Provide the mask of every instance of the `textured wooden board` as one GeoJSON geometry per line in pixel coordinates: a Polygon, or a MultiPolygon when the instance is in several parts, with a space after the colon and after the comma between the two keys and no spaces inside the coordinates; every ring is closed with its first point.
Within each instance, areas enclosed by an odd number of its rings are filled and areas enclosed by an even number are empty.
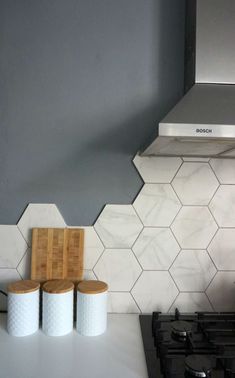
{"type": "Polygon", "coordinates": [[[83,261],[84,239],[84,230],[76,228],[34,228],[32,231],[32,247],[31,270],[31,279],[41,282],[53,279],[67,279],[76,282],[83,280],[83,261]]]}

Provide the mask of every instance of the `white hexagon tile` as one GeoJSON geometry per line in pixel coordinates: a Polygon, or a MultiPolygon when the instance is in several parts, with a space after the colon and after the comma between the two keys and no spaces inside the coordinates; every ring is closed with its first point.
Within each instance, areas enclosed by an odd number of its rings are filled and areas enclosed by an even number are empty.
{"type": "Polygon", "coordinates": [[[131,205],[106,205],[97,220],[94,226],[96,231],[106,248],[130,248],[133,244],[138,236],[143,227],[141,222],[136,213],[131,205]]]}
{"type": "MultiPolygon", "coordinates": [[[[154,310],[171,311],[178,307],[181,312],[206,311],[235,311],[235,159],[176,158],[170,157],[143,157],[136,155],[133,162],[143,180],[144,184],[133,203],[124,205],[106,205],[93,226],[85,226],[84,261],[84,279],[98,279],[107,281],[109,288],[109,298],[108,311],[116,313],[148,313],[154,310]]],[[[29,204],[17,225],[0,225],[0,287],[6,289],[6,283],[22,278],[30,278],[30,260],[31,252],[27,245],[31,243],[30,236],[32,227],[66,227],[65,221],[55,204],[29,204]]],[[[5,298],[0,298],[0,308],[5,308],[6,304],[5,298]]]]}
{"type": "Polygon", "coordinates": [[[183,161],[179,158],[169,157],[153,157],[155,156],[147,157],[142,157],[137,154],[133,161],[133,162],[139,172],[145,183],[170,183],[183,161]]]}
{"type": "Polygon", "coordinates": [[[108,295],[108,312],[113,313],[140,313],[140,310],[137,305],[130,293],[124,292],[109,292],[108,295]]]}
{"type": "Polygon", "coordinates": [[[23,257],[19,263],[17,267],[17,270],[20,275],[22,279],[30,279],[31,267],[31,249],[28,248],[26,252],[23,257]]]}
{"type": "Polygon", "coordinates": [[[210,203],[209,207],[217,222],[220,227],[235,227],[235,185],[221,185],[218,189],[210,203]]]}
{"type": "Polygon", "coordinates": [[[216,275],[208,288],[206,292],[216,312],[217,311],[235,311],[235,272],[223,272],[219,271],[216,275]]]}
{"type": "MultiPolygon", "coordinates": [[[[8,269],[0,268],[0,289],[4,291],[5,292],[7,292],[7,285],[11,283],[20,280],[21,278],[19,274],[16,269],[8,269]]],[[[6,296],[0,295],[0,310],[6,310],[7,306],[6,296]]]]}
{"type": "Polygon", "coordinates": [[[137,279],[140,275],[142,270],[133,253],[131,249],[106,249],[94,269],[94,271],[99,280],[107,282],[109,287],[109,291],[130,291],[137,279]]]}
{"type": "Polygon", "coordinates": [[[180,202],[170,184],[145,184],[138,195],[133,204],[134,207],[140,218],[145,226],[160,227],[168,227],[171,223],[177,214],[181,207],[180,202]]]}
{"type": "Polygon", "coordinates": [[[208,251],[218,270],[235,270],[235,228],[228,229],[224,229],[220,228],[217,233],[208,247],[208,251]]]}
{"type": "Polygon", "coordinates": [[[173,232],[181,247],[185,249],[205,249],[208,245],[218,228],[212,216],[207,207],[197,206],[186,206],[182,208],[172,224],[171,228],[173,232]]]}
{"type": "Polygon", "coordinates": [[[210,164],[218,178],[219,182],[222,184],[235,184],[235,159],[211,159],[210,164]]]}
{"type": "Polygon", "coordinates": [[[158,311],[167,312],[172,304],[176,298],[179,292],[168,271],[144,271],[136,283],[132,290],[132,294],[136,302],[143,313],[150,313],[153,311],[158,311]]]}
{"type": "Polygon", "coordinates": [[[193,162],[191,163],[187,162],[182,165],[174,179],[172,185],[181,201],[184,205],[206,205],[208,204],[219,185],[218,181],[209,165],[206,163],[197,163],[193,162]]]}
{"type": "Polygon", "coordinates": [[[183,313],[191,313],[199,311],[213,311],[213,309],[205,293],[197,292],[181,292],[176,299],[172,305],[169,311],[170,312],[174,312],[177,307],[183,313]]]}
{"type": "Polygon", "coordinates": [[[170,266],[176,257],[180,250],[180,248],[177,242],[170,229],[166,228],[145,228],[141,233],[139,237],[132,248],[137,258],[141,265],[144,270],[168,270],[170,266]]]}
{"type": "Polygon", "coordinates": [[[27,248],[27,244],[16,225],[0,225],[0,268],[16,268],[25,253],[27,248]]]}
{"type": "Polygon", "coordinates": [[[55,204],[29,204],[17,224],[22,234],[29,245],[31,245],[31,229],[34,227],[66,227],[66,224],[60,212],[55,204]]]}
{"type": "Polygon", "coordinates": [[[180,291],[185,292],[202,292],[206,290],[212,279],[216,273],[216,269],[212,261],[209,256],[205,250],[182,250],[177,257],[170,269],[170,272],[174,280],[180,291]]]}
{"type": "Polygon", "coordinates": [[[94,228],[95,227],[81,227],[84,228],[84,269],[88,270],[93,268],[104,250],[104,247],[94,228]]]}

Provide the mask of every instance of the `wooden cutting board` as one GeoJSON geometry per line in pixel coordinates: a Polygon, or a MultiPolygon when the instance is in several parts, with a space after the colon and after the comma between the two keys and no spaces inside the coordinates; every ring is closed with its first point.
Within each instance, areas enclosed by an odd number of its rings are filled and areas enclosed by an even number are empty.
{"type": "Polygon", "coordinates": [[[84,239],[84,230],[76,228],[34,228],[32,231],[32,246],[31,269],[31,279],[37,281],[42,282],[53,279],[67,279],[77,283],[83,279],[83,261],[84,239]]]}

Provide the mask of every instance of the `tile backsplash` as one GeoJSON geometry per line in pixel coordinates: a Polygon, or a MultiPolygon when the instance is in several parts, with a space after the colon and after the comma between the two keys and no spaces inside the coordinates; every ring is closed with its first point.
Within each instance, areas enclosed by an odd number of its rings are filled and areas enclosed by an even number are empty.
{"type": "MultiPolygon", "coordinates": [[[[106,281],[109,285],[109,312],[131,313],[150,312],[157,309],[164,312],[173,311],[177,306],[182,312],[201,311],[235,311],[235,160],[231,159],[175,158],[171,157],[141,157],[137,155],[133,162],[144,183],[133,204],[119,205],[106,205],[93,226],[85,227],[85,279],[98,279],[106,281]]],[[[29,204],[17,225],[0,225],[0,288],[5,290],[8,282],[29,277],[30,263],[31,227],[66,227],[65,221],[55,204],[29,204]]],[[[1,308],[5,308],[4,298],[0,298],[1,308]]]]}

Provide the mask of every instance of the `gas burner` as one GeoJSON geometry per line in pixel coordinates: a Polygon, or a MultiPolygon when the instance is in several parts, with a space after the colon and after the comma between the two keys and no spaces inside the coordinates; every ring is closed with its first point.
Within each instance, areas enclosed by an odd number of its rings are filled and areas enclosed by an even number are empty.
{"type": "Polygon", "coordinates": [[[235,313],[228,313],[200,312],[192,314],[181,314],[177,309],[174,314],[163,314],[156,312],[152,315],[140,315],[141,330],[143,337],[144,347],[149,374],[149,378],[155,377],[170,378],[193,378],[197,377],[208,378],[235,378],[235,313]]]}
{"type": "Polygon", "coordinates": [[[181,320],[177,320],[172,322],[171,321],[172,332],[174,336],[181,338],[186,338],[192,331],[192,327],[190,323],[186,321],[181,320]]]}
{"type": "Polygon", "coordinates": [[[211,372],[213,368],[211,358],[204,355],[190,355],[185,358],[185,369],[190,377],[202,377],[208,378],[206,377],[211,377],[211,372]]]}

